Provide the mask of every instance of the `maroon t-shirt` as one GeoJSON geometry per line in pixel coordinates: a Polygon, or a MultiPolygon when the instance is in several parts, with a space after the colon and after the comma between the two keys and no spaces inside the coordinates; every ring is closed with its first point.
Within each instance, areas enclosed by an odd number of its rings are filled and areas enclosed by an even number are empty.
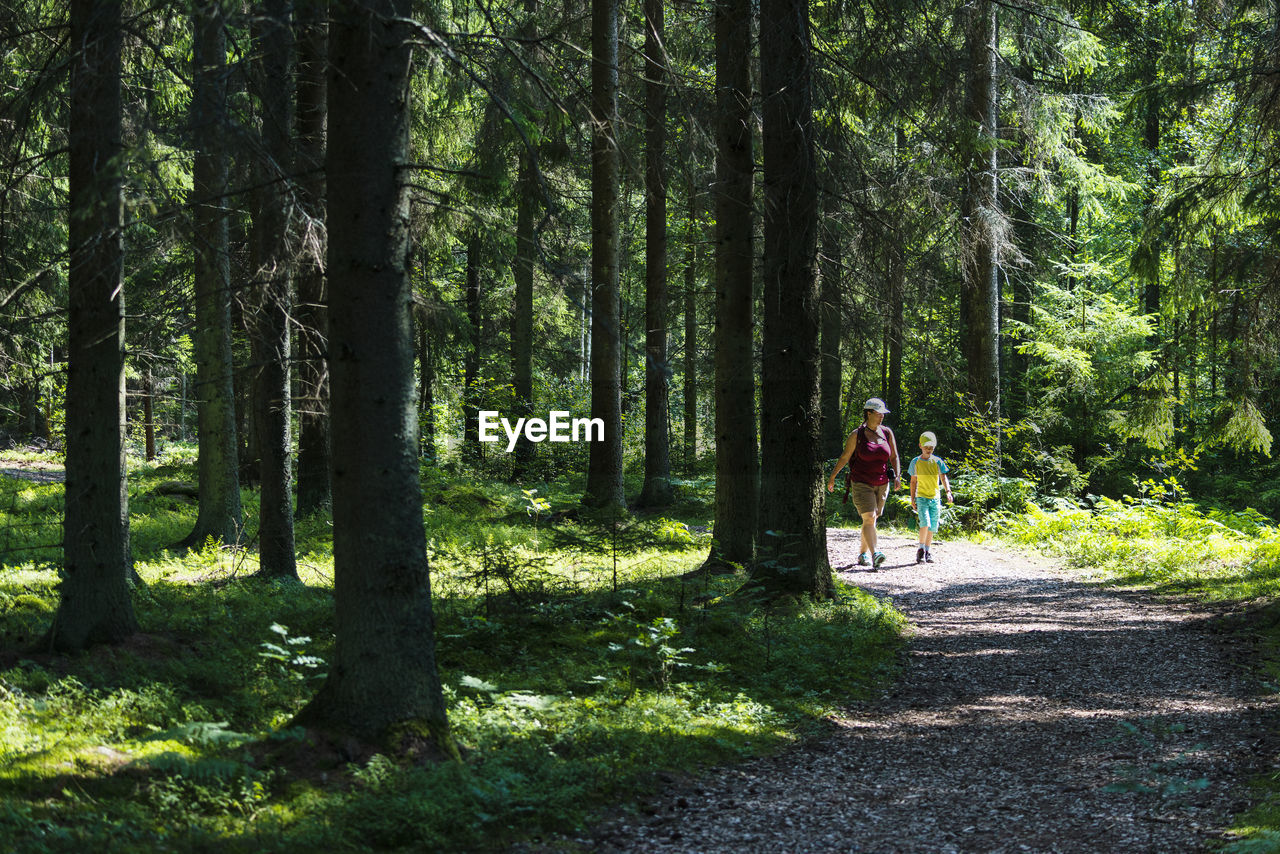
{"type": "Polygon", "coordinates": [[[849,463],[849,476],[852,481],[860,482],[875,486],[883,485],[889,483],[888,463],[891,456],[891,447],[887,435],[881,438],[869,433],[864,425],[859,427],[856,433],[855,451],[849,463]]]}

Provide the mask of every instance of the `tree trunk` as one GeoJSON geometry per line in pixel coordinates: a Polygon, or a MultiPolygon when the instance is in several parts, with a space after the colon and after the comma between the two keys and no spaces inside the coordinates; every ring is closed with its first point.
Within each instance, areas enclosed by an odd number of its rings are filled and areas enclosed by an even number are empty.
{"type": "Polygon", "coordinates": [[[194,145],[192,197],[195,307],[195,350],[199,501],[197,519],[192,532],[177,545],[181,548],[197,547],[208,540],[231,545],[240,539],[243,521],[239,479],[232,339],[230,256],[226,200],[229,170],[226,143],[227,99],[224,0],[204,0],[193,12],[193,90],[191,106],[191,122],[194,145]]]}
{"type": "Polygon", "coordinates": [[[409,218],[408,189],[400,165],[408,159],[410,32],[397,22],[410,16],[408,0],[369,0],[334,5],[330,33],[328,184],[330,326],[333,472],[335,647],[325,683],[298,721],[349,734],[401,752],[423,746],[455,755],[434,656],[434,626],[419,481],[411,319],[412,294],[406,264],[409,218]]]}
{"type": "Polygon", "coordinates": [[[261,112],[262,144],[266,162],[260,165],[253,227],[254,269],[259,298],[251,322],[252,351],[255,366],[254,423],[261,459],[259,534],[259,576],[296,579],[291,482],[290,292],[291,275],[287,233],[289,228],[284,183],[292,158],[292,128],[291,69],[293,48],[287,0],[263,0],[253,21],[254,37],[260,54],[257,63],[257,97],[261,112]]]}
{"type": "Polygon", "coordinates": [[[753,119],[751,103],[751,35],[752,3],[748,0],[716,0],[714,7],[716,66],[716,155],[713,200],[715,220],[715,260],[714,413],[716,476],[715,520],[708,568],[717,570],[748,565],[755,558],[759,467],[755,397],[753,341],[753,119]]]}
{"type": "MultiPolygon", "coordinates": [[[[527,418],[533,415],[534,378],[533,361],[534,309],[534,277],[537,249],[535,226],[540,188],[536,168],[538,150],[536,141],[531,138],[521,140],[517,181],[516,243],[514,265],[514,297],[511,328],[513,372],[514,418],[527,418]]],[[[537,445],[520,434],[514,452],[514,477],[519,478],[526,476],[536,456],[537,445]]],[[[537,0],[524,0],[523,7],[525,18],[519,34],[530,45],[537,43],[537,0]]],[[[525,97],[534,104],[534,86],[526,86],[525,97]]]]}
{"type": "Polygon", "coordinates": [[[773,594],[806,595],[822,600],[834,596],[834,580],[828,561],[825,525],[819,377],[821,296],[817,273],[818,191],[813,139],[812,82],[808,0],[762,0],[760,38],[764,182],[764,283],[761,376],[761,474],[758,552],[751,579],[773,594]]]}
{"type": "Polygon", "coordinates": [[[471,235],[467,243],[466,281],[465,296],[468,321],[468,346],[464,356],[464,398],[463,405],[464,425],[462,453],[465,460],[472,464],[480,463],[482,456],[478,425],[481,393],[479,388],[483,321],[482,315],[480,266],[481,241],[478,233],[471,235]]]}
{"type": "Polygon", "coordinates": [[[591,358],[591,417],[604,420],[604,441],[591,442],[584,504],[593,507],[624,506],[620,375],[622,342],[621,337],[618,258],[619,234],[617,213],[619,194],[616,131],[618,116],[618,0],[592,0],[592,161],[591,358]]]}
{"type": "Polygon", "coordinates": [[[154,415],[153,403],[154,385],[152,374],[149,369],[144,376],[142,392],[143,402],[143,411],[145,459],[149,462],[154,461],[157,455],[156,449],[154,415]]]}
{"type": "Polygon", "coordinates": [[[696,467],[698,435],[697,424],[697,371],[698,335],[696,308],[696,293],[698,254],[696,238],[697,222],[696,186],[691,179],[689,191],[689,223],[686,238],[684,281],[684,322],[683,435],[683,467],[686,473],[692,473],[696,467]]]}
{"type": "Polygon", "coordinates": [[[298,402],[297,516],[301,517],[330,507],[329,458],[329,433],[326,298],[322,262],[324,250],[324,214],[325,82],[328,0],[299,0],[296,5],[298,40],[297,91],[297,115],[298,189],[307,221],[297,277],[298,383],[300,394],[298,402]]]}
{"type": "Polygon", "coordinates": [[[976,0],[971,7],[967,34],[969,63],[964,119],[969,129],[968,151],[969,159],[962,199],[962,249],[964,257],[964,299],[965,355],[968,368],[969,391],[977,408],[994,418],[1000,414],[999,316],[998,252],[1003,228],[998,199],[996,68],[997,55],[996,4],[991,0],[976,0]]]}
{"type": "MultiPolygon", "coordinates": [[[[1156,202],[1162,171],[1159,159],[1160,139],[1161,135],[1160,110],[1162,100],[1156,88],[1159,80],[1159,44],[1153,39],[1146,47],[1147,83],[1148,89],[1145,99],[1143,121],[1143,141],[1148,157],[1148,189],[1146,203],[1147,208],[1146,215],[1149,221],[1157,215],[1156,202]]],[[[1160,261],[1162,249],[1157,226],[1148,223],[1148,227],[1151,243],[1149,250],[1151,258],[1149,275],[1146,280],[1143,295],[1143,312],[1156,319],[1151,340],[1154,345],[1160,343],[1161,339],[1158,323],[1161,309],[1160,261]]],[[[1155,0],[1148,0],[1153,15],[1158,14],[1155,0]]]]}
{"type": "Polygon", "coordinates": [[[840,407],[843,373],[841,358],[842,320],[842,295],[840,275],[841,260],[839,239],[835,224],[839,216],[838,203],[832,195],[828,203],[830,207],[823,232],[823,245],[821,273],[822,300],[821,307],[821,369],[822,455],[828,459],[838,457],[843,449],[844,433],[840,407]]]}
{"type": "Polygon", "coordinates": [[[899,411],[902,404],[902,382],[905,329],[904,313],[905,291],[905,259],[902,252],[901,243],[905,236],[895,230],[890,235],[886,248],[887,283],[889,320],[888,329],[887,377],[884,399],[891,413],[899,411]]]}
{"type": "MultiPolygon", "coordinates": [[[[1031,306],[1034,297],[1036,261],[1038,255],[1037,228],[1028,190],[1018,190],[1013,196],[1013,212],[1015,241],[1026,262],[1008,273],[1011,289],[1011,319],[1024,329],[1029,327],[1032,320],[1031,306]]],[[[1030,358],[1017,349],[1017,339],[1013,339],[1008,350],[1008,387],[1011,393],[1005,407],[1011,421],[1021,420],[1031,408],[1029,377],[1030,358]]],[[[1078,249],[1076,226],[1078,219],[1078,192],[1073,192],[1069,204],[1071,229],[1067,243],[1069,262],[1074,265],[1077,259],[1078,249]]],[[[1029,70],[1025,76],[1030,79],[1029,70]]]]}
{"type": "Polygon", "coordinates": [[[18,415],[18,427],[20,434],[34,438],[49,440],[48,418],[41,406],[40,395],[40,384],[36,379],[19,385],[16,390],[19,410],[18,415]]]}
{"type": "Polygon", "coordinates": [[[69,180],[68,369],[66,396],[66,490],[64,524],[64,571],[60,587],[60,604],[44,644],[57,651],[79,651],[94,643],[116,643],[138,631],[129,588],[131,566],[124,444],[124,336],[122,210],[121,3],[98,0],[72,0],[70,12],[71,63],[69,130],[70,168],[69,180]]]}
{"type": "Polygon", "coordinates": [[[419,422],[422,426],[421,453],[426,460],[434,462],[436,455],[436,436],[434,386],[435,382],[435,356],[433,348],[431,325],[426,311],[420,305],[416,315],[417,320],[419,372],[418,403],[419,422]]]}
{"type": "Polygon", "coordinates": [[[657,508],[669,504],[672,498],[668,420],[668,391],[671,372],[668,360],[667,309],[667,182],[664,153],[666,137],[666,95],[665,26],[662,0],[644,0],[646,35],[644,53],[646,113],[646,256],[645,479],[637,505],[657,508]]]}
{"type": "MultiPolygon", "coordinates": [[[[516,236],[516,253],[514,265],[514,301],[512,315],[512,351],[515,418],[529,418],[533,413],[533,342],[535,243],[534,222],[537,186],[531,161],[533,155],[524,151],[521,155],[517,184],[518,190],[516,236]]],[[[520,478],[528,471],[536,455],[536,444],[529,441],[521,434],[515,449],[515,475],[520,478]]]]}

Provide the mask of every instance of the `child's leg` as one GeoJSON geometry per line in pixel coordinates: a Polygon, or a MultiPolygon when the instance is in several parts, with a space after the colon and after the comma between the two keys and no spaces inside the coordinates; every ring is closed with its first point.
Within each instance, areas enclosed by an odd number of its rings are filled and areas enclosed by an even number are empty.
{"type": "Polygon", "coordinates": [[[927,551],[931,544],[939,523],[940,511],[940,502],[936,499],[922,499],[917,502],[920,509],[921,535],[921,542],[927,551]]]}

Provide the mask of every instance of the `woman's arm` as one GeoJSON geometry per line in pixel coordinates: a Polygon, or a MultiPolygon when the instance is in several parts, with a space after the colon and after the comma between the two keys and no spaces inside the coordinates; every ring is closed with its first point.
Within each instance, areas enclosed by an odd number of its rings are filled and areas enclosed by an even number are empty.
{"type": "Polygon", "coordinates": [[[894,490],[901,489],[902,482],[900,464],[896,443],[896,439],[892,430],[884,426],[884,430],[887,435],[890,446],[890,457],[889,464],[894,473],[894,490]]]}
{"type": "Polygon", "coordinates": [[[837,461],[835,467],[828,480],[827,487],[827,492],[833,492],[837,475],[850,460],[856,448],[857,438],[857,429],[846,440],[845,447],[841,455],[837,461]]]}

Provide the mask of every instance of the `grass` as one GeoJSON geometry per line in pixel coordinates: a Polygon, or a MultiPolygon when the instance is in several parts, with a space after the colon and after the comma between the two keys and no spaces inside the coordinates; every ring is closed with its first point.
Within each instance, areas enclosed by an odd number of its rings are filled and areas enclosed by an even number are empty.
{"type": "MultiPolygon", "coordinates": [[[[194,522],[194,506],[154,492],[160,481],[192,477],[188,458],[130,465],[131,522],[137,568],[147,584],[133,599],[145,633],[127,644],[63,658],[32,650],[55,610],[62,487],[0,479],[0,836],[12,851],[398,851],[494,849],[588,822],[609,804],[650,791],[662,777],[769,752],[825,731],[825,718],[842,704],[880,691],[895,671],[902,615],[856,589],[842,588],[838,603],[765,605],[733,592],[741,577],[683,576],[706,554],[707,482],[686,482],[674,513],[612,525],[568,520],[559,512],[576,504],[581,486],[570,479],[536,485],[536,493],[496,484],[477,485],[428,469],[423,475],[437,623],[437,658],[454,732],[464,751],[464,763],[415,764],[353,750],[349,756],[318,748],[288,722],[315,691],[332,649],[332,560],[327,519],[303,519],[296,532],[304,585],[253,582],[254,553],[211,546],[180,556],[166,551],[194,522]]],[[[247,521],[255,518],[255,495],[245,492],[247,521]]]]}
{"type": "Polygon", "coordinates": [[[1063,555],[1076,566],[1096,568],[1112,580],[1155,588],[1159,592],[1189,594],[1206,601],[1227,603],[1274,599],[1280,592],[1280,531],[1257,511],[1229,512],[1203,509],[1188,500],[1171,503],[1120,501],[1102,498],[1095,510],[1065,509],[1050,511],[1032,508],[1023,516],[1004,516],[997,525],[1003,538],[1063,555]]]}
{"type": "MultiPolygon", "coordinates": [[[[1075,566],[1095,569],[1103,582],[1146,587],[1160,593],[1189,596],[1221,606],[1226,627],[1255,636],[1262,652],[1255,662],[1260,677],[1271,690],[1280,690],[1280,529],[1255,509],[1233,512],[1203,508],[1190,501],[1114,500],[1101,499],[1093,511],[1070,508],[1048,511],[1032,508],[1022,515],[1005,514],[993,525],[1002,539],[1066,557],[1075,566]]],[[[1234,854],[1260,854],[1280,851],[1280,774],[1268,774],[1255,781],[1259,804],[1236,819],[1221,850],[1234,854]]]]}

